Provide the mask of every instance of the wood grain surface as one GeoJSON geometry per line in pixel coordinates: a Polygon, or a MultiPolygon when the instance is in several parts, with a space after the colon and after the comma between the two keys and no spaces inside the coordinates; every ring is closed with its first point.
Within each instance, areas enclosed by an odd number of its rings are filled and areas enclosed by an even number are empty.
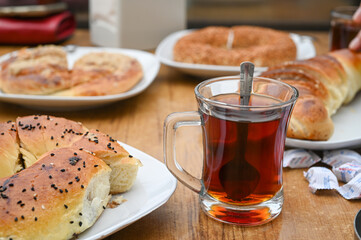
{"type": "MultiPolygon", "coordinates": [[[[353,221],[357,212],[361,207],[361,201],[349,201],[344,199],[336,192],[330,191],[313,194],[308,190],[308,183],[303,176],[304,169],[284,169],[284,192],[285,202],[282,212],[276,219],[269,223],[258,227],[242,227],[220,223],[206,216],[200,209],[197,195],[186,187],[179,183],[175,192],[167,203],[136,222],[106,238],[108,239],[180,239],[316,239],[355,239],[353,221]]],[[[120,141],[139,149],[163,162],[163,122],[167,115],[173,112],[192,111],[197,109],[193,88],[203,79],[186,75],[166,66],[162,65],[160,71],[153,84],[140,95],[102,107],[90,110],[71,112],[42,112],[7,103],[0,102],[0,121],[13,120],[18,116],[34,114],[48,114],[65,117],[82,123],[89,128],[96,128],[111,135],[120,141]]],[[[192,173],[199,176],[202,166],[201,138],[199,128],[180,130],[177,157],[183,166],[192,173]]],[[[318,55],[328,51],[328,32],[301,32],[314,37],[318,55]]],[[[77,30],[74,36],[62,45],[75,44],[83,46],[92,46],[87,30],[77,30]]],[[[19,49],[21,46],[0,46],[0,55],[19,49]]]]}

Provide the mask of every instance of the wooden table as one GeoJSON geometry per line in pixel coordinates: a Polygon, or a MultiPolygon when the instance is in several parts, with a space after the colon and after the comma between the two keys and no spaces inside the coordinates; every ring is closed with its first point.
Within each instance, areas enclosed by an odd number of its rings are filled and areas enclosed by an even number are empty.
{"type": "MultiPolygon", "coordinates": [[[[196,194],[179,183],[175,192],[168,202],[158,209],[122,230],[111,235],[106,239],[252,239],[354,239],[353,222],[355,215],[361,207],[361,201],[349,201],[344,199],[336,192],[330,191],[313,194],[308,190],[308,183],[303,176],[304,169],[284,169],[284,193],[285,201],[282,213],[273,221],[262,226],[248,228],[220,223],[208,217],[201,211],[196,194]]],[[[45,112],[37,111],[11,104],[0,102],[0,121],[13,120],[18,116],[34,114],[50,114],[80,121],[89,128],[96,128],[111,135],[117,139],[143,151],[163,162],[163,121],[170,112],[189,111],[196,110],[197,106],[194,96],[193,88],[203,79],[182,74],[171,68],[162,66],[158,75],[153,84],[144,92],[136,97],[91,110],[68,112],[45,112]]],[[[202,158],[200,147],[200,131],[195,129],[186,129],[180,132],[179,144],[186,149],[179,152],[177,156],[182,165],[192,173],[200,175],[202,158]]],[[[305,34],[315,37],[315,43],[318,54],[327,52],[328,46],[328,34],[324,32],[306,32],[305,34]]],[[[73,37],[62,44],[91,45],[88,32],[84,30],[78,30],[73,37]]],[[[20,48],[18,47],[0,46],[0,55],[20,48]]]]}

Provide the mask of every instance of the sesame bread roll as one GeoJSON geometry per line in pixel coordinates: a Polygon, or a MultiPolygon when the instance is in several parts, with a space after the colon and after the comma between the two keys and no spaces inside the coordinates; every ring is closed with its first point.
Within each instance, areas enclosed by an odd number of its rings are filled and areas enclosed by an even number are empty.
{"type": "Polygon", "coordinates": [[[20,150],[23,155],[25,167],[31,166],[42,155],[47,152],[56,148],[66,147],[71,146],[71,144],[81,138],[81,136],[87,129],[80,123],[63,118],[41,115],[33,115],[35,116],[18,117],[16,121],[17,128],[20,141],[20,150]]]}
{"type": "Polygon", "coordinates": [[[109,200],[110,183],[109,181],[111,169],[101,160],[85,151],[72,148],[61,148],[49,152],[42,156],[38,161],[28,168],[10,177],[0,179],[0,239],[54,239],[69,239],[84,231],[92,225],[103,211],[109,200]]]}
{"type": "Polygon", "coordinates": [[[106,135],[96,130],[91,130],[88,132],[86,132],[80,140],[75,142],[72,146],[78,148],[83,148],[92,152],[96,156],[102,159],[112,170],[110,179],[111,187],[111,194],[121,193],[129,190],[133,185],[135,181],[139,167],[142,166],[141,162],[128,153],[118,142],[108,135],[106,135]]]}
{"type": "Polygon", "coordinates": [[[133,185],[137,175],[138,169],[141,164],[139,160],[131,156],[116,140],[109,136],[96,130],[87,131],[87,128],[80,123],[59,117],[34,115],[34,116],[19,117],[16,122],[20,141],[20,151],[23,157],[25,167],[29,167],[40,158],[40,156],[54,149],[65,147],[74,147],[78,149],[83,149],[88,152],[93,154],[103,160],[112,169],[111,176],[111,193],[114,194],[128,191],[133,185]]]}

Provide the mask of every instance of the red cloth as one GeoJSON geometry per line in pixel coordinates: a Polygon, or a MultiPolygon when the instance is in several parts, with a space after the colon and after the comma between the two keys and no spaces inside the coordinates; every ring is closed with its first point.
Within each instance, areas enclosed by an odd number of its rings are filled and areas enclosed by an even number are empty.
{"type": "Polygon", "coordinates": [[[0,18],[0,44],[27,44],[31,45],[40,44],[55,43],[63,40],[67,38],[73,34],[76,25],[74,17],[69,11],[65,11],[51,16],[40,18],[0,18]]]}

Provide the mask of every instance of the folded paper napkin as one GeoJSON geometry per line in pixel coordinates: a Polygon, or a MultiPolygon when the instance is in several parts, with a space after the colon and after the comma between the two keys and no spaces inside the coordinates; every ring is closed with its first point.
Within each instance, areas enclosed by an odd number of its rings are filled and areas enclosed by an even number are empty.
{"type": "Polygon", "coordinates": [[[68,10],[63,12],[50,16],[39,18],[14,18],[4,17],[0,18],[0,44],[27,44],[31,45],[53,43],[59,42],[66,39],[72,35],[74,31],[76,26],[74,17],[68,10]]]}
{"type": "Polygon", "coordinates": [[[298,168],[306,168],[311,167],[307,172],[304,172],[304,176],[309,182],[309,188],[312,193],[314,193],[318,190],[337,190],[341,196],[348,200],[353,199],[361,199],[361,155],[353,150],[342,150],[324,151],[322,158],[317,155],[314,152],[302,149],[293,149],[285,151],[284,156],[283,167],[298,168]],[[332,170],[326,167],[313,167],[312,166],[320,161],[328,165],[332,170]],[[339,185],[338,180],[346,184],[340,186],[339,185]]]}

